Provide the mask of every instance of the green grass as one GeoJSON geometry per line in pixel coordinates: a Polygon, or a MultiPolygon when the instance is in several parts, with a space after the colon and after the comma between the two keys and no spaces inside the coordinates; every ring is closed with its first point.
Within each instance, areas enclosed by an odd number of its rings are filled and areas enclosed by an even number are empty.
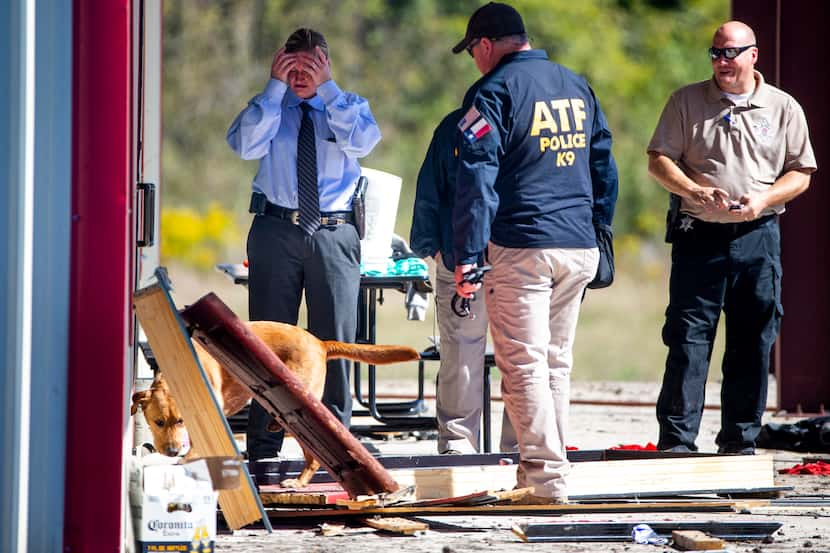
{"type": "Polygon", "coordinates": [[[614,284],[606,289],[588,291],[581,311],[574,350],[574,365],[573,378],[588,380],[654,380],[661,376],[666,351],[661,339],[661,330],[668,293],[667,289],[668,273],[661,259],[650,271],[623,263],[618,266],[614,284]]]}

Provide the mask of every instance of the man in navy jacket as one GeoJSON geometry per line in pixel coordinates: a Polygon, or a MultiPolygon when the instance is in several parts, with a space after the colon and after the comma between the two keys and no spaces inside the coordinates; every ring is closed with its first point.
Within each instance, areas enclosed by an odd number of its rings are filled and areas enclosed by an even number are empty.
{"type": "MultiPolygon", "coordinates": [[[[483,299],[470,303],[470,315],[462,318],[453,313],[451,303],[455,292],[454,269],[455,265],[452,249],[452,213],[455,195],[455,183],[458,161],[458,141],[460,137],[456,124],[464,113],[459,109],[448,114],[436,128],[418,176],[410,236],[410,247],[421,257],[433,257],[436,265],[434,288],[440,339],[439,345],[440,363],[437,387],[438,452],[469,454],[479,452],[479,440],[488,319],[483,299]]],[[[506,412],[502,422],[500,451],[516,451],[516,438],[506,412]]]]}
{"type": "Polygon", "coordinates": [[[617,169],[611,153],[611,134],[595,96],[584,79],[548,59],[545,51],[531,49],[520,14],[507,4],[489,3],[472,14],[464,39],[453,48],[454,54],[466,49],[483,75],[466,93],[458,128],[460,134],[456,200],[453,213],[455,272],[458,295],[468,296],[479,287],[462,281],[462,276],[476,264],[486,247],[491,270],[483,291],[489,315],[497,363],[502,372],[502,395],[518,439],[521,460],[517,475],[518,486],[535,488],[528,503],[560,503],[568,501],[565,479],[568,469],[565,444],[575,330],[584,289],[596,274],[599,256],[594,225],[610,225],[617,196],[617,169]]]}

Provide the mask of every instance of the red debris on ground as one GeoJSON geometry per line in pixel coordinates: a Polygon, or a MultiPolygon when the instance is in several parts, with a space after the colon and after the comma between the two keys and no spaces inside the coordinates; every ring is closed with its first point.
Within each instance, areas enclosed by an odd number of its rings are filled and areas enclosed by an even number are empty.
{"type": "Polygon", "coordinates": [[[820,475],[830,475],[830,463],[826,463],[822,461],[817,461],[817,462],[802,464],[797,464],[789,468],[779,469],[779,474],[797,474],[820,475]]]}
{"type": "Polygon", "coordinates": [[[623,450],[646,451],[657,451],[657,446],[649,441],[645,446],[637,444],[620,444],[617,446],[609,448],[612,450],[623,450]]]}

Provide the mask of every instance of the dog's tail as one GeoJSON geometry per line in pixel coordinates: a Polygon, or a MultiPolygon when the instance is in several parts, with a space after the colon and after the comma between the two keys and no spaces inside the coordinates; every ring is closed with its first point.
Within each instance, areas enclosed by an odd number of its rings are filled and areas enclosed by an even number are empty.
{"type": "Polygon", "coordinates": [[[323,341],[324,346],[327,352],[327,359],[339,359],[343,358],[373,364],[389,364],[420,359],[419,353],[413,348],[405,346],[359,344],[346,343],[337,341],[323,341]]]}

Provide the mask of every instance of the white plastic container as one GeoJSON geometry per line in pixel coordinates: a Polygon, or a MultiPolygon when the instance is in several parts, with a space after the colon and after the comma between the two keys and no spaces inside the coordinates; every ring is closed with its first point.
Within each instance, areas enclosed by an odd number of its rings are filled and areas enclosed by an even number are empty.
{"type": "Polygon", "coordinates": [[[374,270],[385,271],[389,259],[392,253],[391,243],[395,225],[402,180],[399,176],[369,168],[362,168],[362,174],[367,177],[368,183],[365,198],[366,230],[365,237],[361,242],[361,253],[364,270],[374,270]]]}

